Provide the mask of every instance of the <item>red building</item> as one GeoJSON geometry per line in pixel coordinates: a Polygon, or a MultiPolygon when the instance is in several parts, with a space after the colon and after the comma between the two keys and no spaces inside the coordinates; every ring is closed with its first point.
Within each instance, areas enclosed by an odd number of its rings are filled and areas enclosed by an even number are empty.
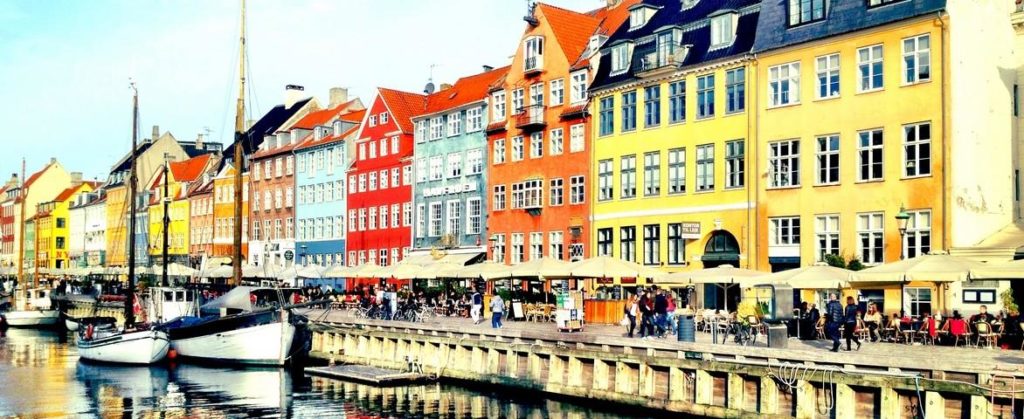
{"type": "Polygon", "coordinates": [[[413,127],[411,116],[424,107],[425,99],[423,95],[382,88],[378,88],[378,93],[363,120],[359,137],[354,143],[354,156],[348,174],[348,224],[347,259],[350,266],[372,262],[381,265],[390,265],[402,260],[408,252],[411,244],[412,204],[412,181],[413,127]]]}

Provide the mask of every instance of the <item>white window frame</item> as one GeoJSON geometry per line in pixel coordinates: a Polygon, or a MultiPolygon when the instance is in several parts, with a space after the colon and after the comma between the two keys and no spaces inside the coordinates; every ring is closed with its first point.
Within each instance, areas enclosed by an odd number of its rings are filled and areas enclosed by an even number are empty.
{"type": "Polygon", "coordinates": [[[882,44],[877,44],[857,49],[858,74],[857,93],[864,93],[878,91],[884,89],[884,49],[882,44]],[[877,77],[880,81],[880,84],[876,86],[874,82],[877,77]]]}
{"type": "Polygon", "coordinates": [[[466,234],[481,234],[483,223],[483,210],[482,199],[479,197],[472,197],[467,199],[466,204],[466,213],[467,217],[466,228],[466,234]]]}
{"type": "Polygon", "coordinates": [[[800,176],[800,139],[789,139],[769,143],[769,188],[782,188],[797,187],[801,185],[800,176]]]}
{"type": "Polygon", "coordinates": [[[857,213],[857,249],[862,263],[869,266],[884,263],[885,259],[884,214],[881,212],[873,212],[869,213],[857,213]],[[873,242],[880,239],[880,245],[876,247],[873,243],[869,248],[865,248],[864,243],[865,238],[873,242]]]}
{"type": "Polygon", "coordinates": [[[466,132],[468,133],[480,131],[483,127],[483,109],[480,107],[474,107],[466,110],[466,132]]]}
{"type": "Polygon", "coordinates": [[[506,154],[505,139],[496,139],[494,143],[493,150],[493,162],[495,165],[505,163],[506,159],[506,154]]]}
{"type": "Polygon", "coordinates": [[[450,137],[461,135],[462,131],[462,116],[461,112],[454,112],[447,115],[447,136],[450,137]]]}
{"type": "Polygon", "coordinates": [[[824,262],[824,255],[829,254],[840,255],[840,215],[836,214],[824,214],[815,216],[815,262],[824,262]]]}
{"type": "Polygon", "coordinates": [[[904,85],[911,85],[926,82],[931,80],[930,44],[930,34],[927,33],[903,39],[901,43],[902,47],[902,65],[901,78],[904,85]],[[922,77],[921,69],[924,69],[924,77],[922,77]]]}
{"type": "Polygon", "coordinates": [[[558,106],[564,104],[565,98],[564,88],[565,80],[564,78],[560,78],[551,81],[549,85],[550,97],[549,102],[549,106],[558,106]]]}
{"type": "Polygon", "coordinates": [[[782,217],[769,217],[769,246],[799,246],[801,242],[801,224],[799,216],[786,216],[782,217]]]}
{"type": "Polygon", "coordinates": [[[570,152],[573,153],[577,152],[581,152],[585,150],[585,129],[584,124],[575,124],[570,127],[570,152]]]}
{"type": "Polygon", "coordinates": [[[840,55],[836,53],[815,57],[816,84],[815,95],[816,99],[831,99],[840,97],[841,80],[840,71],[840,55]]]}
{"type": "Polygon", "coordinates": [[[544,143],[543,132],[536,132],[530,134],[530,158],[533,159],[542,158],[544,154],[544,143]]]}
{"type": "Polygon", "coordinates": [[[791,105],[795,105],[800,103],[800,67],[801,63],[798,61],[769,67],[768,71],[769,87],[768,85],[769,108],[779,107],[791,105]]]}
{"type": "Polygon", "coordinates": [[[930,122],[903,125],[903,177],[907,178],[926,177],[931,175],[931,156],[932,152],[931,137],[932,128],[930,122]],[[922,137],[922,128],[927,126],[927,135],[922,137]],[[928,149],[928,155],[922,157],[922,149],[928,149]],[[915,157],[910,157],[911,153],[915,157]]]}
{"type": "Polygon", "coordinates": [[[858,162],[857,171],[857,182],[872,182],[884,180],[884,132],[881,128],[868,130],[859,131],[857,139],[858,162]],[[874,143],[876,133],[880,135],[881,141],[877,144],[874,143]],[[878,175],[874,176],[872,169],[877,165],[878,169],[878,175]],[[864,176],[864,168],[867,167],[869,172],[867,177],[864,176]],[[868,143],[865,146],[865,136],[866,134],[868,143]]]}
{"type": "Polygon", "coordinates": [[[841,146],[839,134],[818,135],[815,139],[816,166],[815,179],[815,186],[838,185],[841,180],[841,169],[842,165],[841,161],[840,148],[841,146]],[[835,179],[831,178],[834,173],[835,179]]]}
{"type": "Polygon", "coordinates": [[[906,210],[910,217],[907,221],[905,233],[902,240],[903,254],[906,258],[911,258],[927,254],[933,249],[932,236],[932,211],[928,208],[923,210],[906,210]],[[928,239],[928,245],[924,246],[921,244],[923,239],[928,239]],[[914,241],[914,245],[910,244],[914,241]]]}

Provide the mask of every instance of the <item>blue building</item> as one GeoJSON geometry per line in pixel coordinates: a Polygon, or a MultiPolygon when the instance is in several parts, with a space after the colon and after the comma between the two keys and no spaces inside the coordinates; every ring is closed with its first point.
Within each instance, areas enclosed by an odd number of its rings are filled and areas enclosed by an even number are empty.
{"type": "Polygon", "coordinates": [[[313,264],[325,266],[345,263],[347,192],[345,181],[350,160],[348,142],[357,136],[365,111],[359,98],[339,104],[333,103],[328,109],[311,113],[298,124],[305,124],[302,128],[312,130],[312,134],[297,146],[294,151],[297,163],[295,179],[296,202],[295,217],[297,221],[296,248],[300,264],[313,264]]]}
{"type": "Polygon", "coordinates": [[[486,128],[488,123],[486,101],[490,87],[504,80],[508,67],[496,69],[485,67],[483,73],[461,78],[453,85],[442,84],[439,91],[429,94],[423,110],[412,117],[415,125],[414,167],[415,179],[413,191],[414,216],[412,261],[423,264],[437,258],[436,249],[445,249],[444,255],[460,255],[453,262],[466,263],[477,257],[485,257],[487,243],[487,141],[486,128]]]}

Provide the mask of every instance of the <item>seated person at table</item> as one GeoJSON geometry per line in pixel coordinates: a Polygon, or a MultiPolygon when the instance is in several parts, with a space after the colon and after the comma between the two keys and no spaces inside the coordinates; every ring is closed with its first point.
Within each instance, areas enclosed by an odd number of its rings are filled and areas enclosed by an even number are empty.
{"type": "Polygon", "coordinates": [[[1004,342],[1012,347],[1019,347],[1022,339],[1024,336],[1024,330],[1022,330],[1020,323],[1021,320],[1020,315],[1016,310],[1010,310],[1003,321],[1002,331],[1003,335],[1002,338],[1004,342]]]}
{"type": "Polygon", "coordinates": [[[876,305],[873,303],[869,303],[867,311],[863,318],[865,325],[868,329],[871,342],[876,342],[881,338],[878,329],[881,324],[881,316],[877,309],[876,305]]]}
{"type": "Polygon", "coordinates": [[[985,322],[990,323],[994,321],[995,317],[991,314],[987,312],[987,306],[983,305],[979,307],[979,313],[971,317],[970,320],[971,323],[985,322]]]}
{"type": "Polygon", "coordinates": [[[937,335],[937,331],[936,322],[935,318],[928,313],[922,313],[922,324],[918,330],[927,334],[930,338],[934,340],[937,335]]]}

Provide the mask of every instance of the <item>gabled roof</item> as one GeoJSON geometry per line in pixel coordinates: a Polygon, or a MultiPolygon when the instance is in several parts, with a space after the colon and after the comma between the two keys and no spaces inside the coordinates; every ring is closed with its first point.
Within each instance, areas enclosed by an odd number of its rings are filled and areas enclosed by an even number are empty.
{"type": "Polygon", "coordinates": [[[353,100],[343,103],[333,108],[316,111],[309,113],[297,122],[290,128],[294,129],[296,128],[305,129],[312,129],[318,126],[328,125],[332,121],[339,115],[347,111],[352,105],[356,103],[358,99],[353,99],[353,100]]]}
{"type": "Polygon", "coordinates": [[[270,157],[285,153],[290,152],[309,138],[313,137],[312,130],[304,136],[298,139],[295,143],[287,144],[271,149],[257,150],[251,157],[252,160],[256,160],[268,157],[270,157]]]}
{"type": "MultiPolygon", "coordinates": [[[[342,132],[340,135],[323,137],[316,141],[315,136],[311,136],[294,148],[295,151],[303,150],[323,145],[341,141],[358,132],[360,126],[357,122],[357,124],[342,132]]],[[[365,111],[358,111],[361,113],[365,113],[365,111]]]]}
{"type": "Polygon", "coordinates": [[[913,0],[894,2],[881,7],[868,7],[865,0],[832,0],[827,3],[825,21],[789,27],[786,3],[776,1],[767,1],[762,4],[761,17],[757,30],[757,40],[752,48],[755,53],[779,48],[878,26],[932,13],[945,9],[946,0],[913,0]]]}
{"type": "Polygon", "coordinates": [[[420,110],[424,108],[424,95],[380,87],[378,89],[379,97],[384,101],[391,113],[392,119],[398,126],[400,130],[407,134],[413,133],[413,127],[411,119],[420,110]]]}
{"type": "Polygon", "coordinates": [[[755,40],[759,18],[758,7],[762,0],[700,0],[694,7],[682,10],[678,0],[645,0],[644,4],[660,8],[643,27],[630,30],[629,25],[621,25],[607,41],[600,57],[601,62],[591,84],[591,90],[631,81],[637,78],[635,74],[640,72],[642,56],[655,50],[654,34],[673,26],[683,29],[681,45],[691,45],[683,61],[677,66],[682,68],[699,66],[703,64],[750,53],[755,40]],[[729,46],[711,49],[711,24],[707,24],[709,17],[721,11],[736,11],[739,15],[735,30],[735,38],[729,46]],[[622,41],[634,41],[634,47],[629,70],[611,76],[611,55],[608,51],[611,46],[622,41]]]}
{"type": "Polygon", "coordinates": [[[592,15],[573,11],[542,3],[537,3],[538,10],[545,18],[556,40],[557,44],[562,50],[569,64],[575,62],[586,48],[591,37],[601,22],[599,18],[592,15]]]}
{"type": "Polygon", "coordinates": [[[201,176],[208,165],[213,154],[205,154],[200,156],[177,162],[171,162],[169,167],[173,178],[176,182],[192,182],[201,176]]]}
{"type": "Polygon", "coordinates": [[[40,178],[48,169],[56,165],[58,163],[54,161],[49,163],[42,169],[36,172],[29,176],[25,182],[25,187],[28,188],[32,186],[34,182],[40,178]]]}
{"type": "Polygon", "coordinates": [[[427,97],[426,107],[413,115],[413,117],[432,114],[446,110],[453,109],[466,104],[485,99],[491,84],[498,80],[503,80],[509,71],[510,66],[494,69],[477,74],[460,78],[450,88],[433,93],[427,97]]]}
{"type": "MultiPolygon", "coordinates": [[[[633,6],[642,2],[642,0],[624,0],[613,8],[604,7],[593,10],[586,13],[600,20],[598,27],[592,35],[601,35],[610,36],[627,21],[630,15],[630,10],[633,6]]],[[[589,39],[588,43],[583,49],[581,54],[572,66],[571,70],[583,68],[589,65],[589,60],[590,54],[588,53],[589,39]]],[[[569,57],[570,62],[575,58],[569,57]]]]}
{"type": "Polygon", "coordinates": [[[53,201],[58,202],[62,202],[67,200],[73,196],[78,190],[82,189],[82,187],[87,185],[93,189],[97,188],[101,183],[94,181],[85,181],[81,183],[67,188],[60,193],[53,201]]]}
{"type": "Polygon", "coordinates": [[[291,107],[287,108],[282,104],[276,106],[270,110],[246,131],[243,146],[243,154],[250,155],[258,148],[259,144],[263,141],[265,136],[273,134],[286,122],[308,103],[313,98],[306,98],[295,103],[291,107]]]}

